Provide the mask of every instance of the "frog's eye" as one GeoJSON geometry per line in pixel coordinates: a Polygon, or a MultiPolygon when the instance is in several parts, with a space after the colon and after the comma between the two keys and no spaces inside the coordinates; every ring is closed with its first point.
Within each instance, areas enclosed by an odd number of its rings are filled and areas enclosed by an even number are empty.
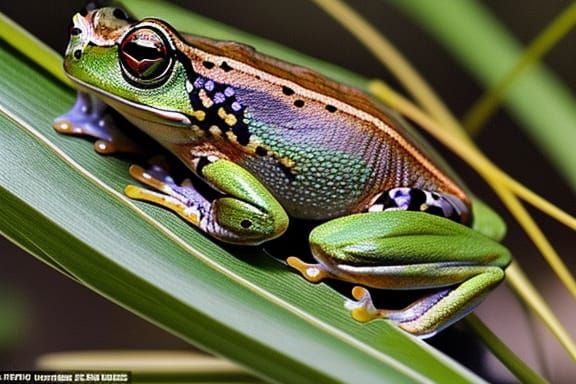
{"type": "Polygon", "coordinates": [[[166,79],[172,64],[172,59],[166,42],[162,36],[155,30],[147,28],[142,28],[133,31],[126,35],[121,43],[119,51],[121,66],[125,74],[133,82],[137,85],[154,85],[166,79]]]}

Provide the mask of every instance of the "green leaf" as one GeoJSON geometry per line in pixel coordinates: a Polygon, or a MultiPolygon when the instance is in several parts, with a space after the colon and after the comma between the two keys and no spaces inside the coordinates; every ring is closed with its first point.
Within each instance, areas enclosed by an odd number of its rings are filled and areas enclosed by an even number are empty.
{"type": "MultiPolygon", "coordinates": [[[[127,173],[128,163],[116,158],[97,156],[88,142],[56,134],[51,127],[52,119],[67,110],[73,103],[73,92],[28,63],[4,45],[0,46],[0,232],[35,256],[111,300],[186,340],[207,350],[231,358],[266,378],[281,382],[301,383],[336,382],[364,383],[395,382],[480,382],[479,378],[439,352],[384,321],[362,324],[353,321],[343,306],[344,298],[325,285],[312,285],[256,249],[222,248],[165,210],[129,200],[122,193],[124,186],[132,181],[127,173]]],[[[199,34],[214,28],[228,29],[190,15],[190,24],[199,34]]],[[[176,9],[165,6],[152,10],[139,5],[140,9],[168,19],[176,9]]],[[[243,35],[242,39],[256,46],[260,41],[243,35]]]]}

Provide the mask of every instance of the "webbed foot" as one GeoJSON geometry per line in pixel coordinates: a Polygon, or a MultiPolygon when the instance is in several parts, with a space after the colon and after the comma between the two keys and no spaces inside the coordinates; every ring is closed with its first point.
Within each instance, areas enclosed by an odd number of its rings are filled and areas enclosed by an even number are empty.
{"type": "MultiPolygon", "coordinates": [[[[346,309],[350,310],[353,318],[358,321],[362,322],[366,322],[381,318],[391,321],[404,330],[412,334],[421,338],[427,338],[433,336],[450,323],[441,324],[438,318],[445,318],[447,314],[445,311],[434,309],[435,304],[448,297],[452,291],[450,288],[441,290],[424,297],[416,301],[405,308],[398,310],[380,309],[375,306],[368,290],[364,287],[356,286],[352,290],[352,295],[355,300],[347,300],[345,304],[346,309]]],[[[460,313],[460,317],[469,312],[470,308],[460,313]]]]}
{"type": "Polygon", "coordinates": [[[152,166],[148,171],[137,165],[132,165],[129,170],[130,175],[136,180],[156,191],[133,185],[128,185],[124,191],[127,196],[131,198],[152,203],[166,208],[174,212],[188,222],[196,226],[199,226],[201,218],[209,208],[210,204],[193,186],[190,179],[184,180],[181,185],[176,184],[173,178],[167,173],[165,169],[157,165],[152,166]]]}
{"type": "Polygon", "coordinates": [[[322,264],[312,264],[306,263],[296,257],[292,256],[288,257],[286,261],[289,266],[297,270],[307,280],[312,283],[318,283],[324,279],[333,277],[334,276],[324,268],[322,264]]]}
{"type": "Polygon", "coordinates": [[[145,150],[121,131],[116,121],[116,116],[112,114],[111,109],[105,104],[95,97],[83,92],[78,92],[76,101],[71,110],[55,119],[53,123],[53,128],[58,132],[65,135],[84,136],[96,139],[94,146],[96,152],[105,155],[120,153],[131,153],[142,154],[145,150]]]}
{"type": "Polygon", "coordinates": [[[385,317],[383,311],[376,308],[373,303],[371,295],[367,289],[356,285],[352,290],[352,295],[355,300],[348,299],[345,303],[345,308],[351,311],[351,314],[354,319],[360,322],[367,322],[378,318],[385,317]]]}

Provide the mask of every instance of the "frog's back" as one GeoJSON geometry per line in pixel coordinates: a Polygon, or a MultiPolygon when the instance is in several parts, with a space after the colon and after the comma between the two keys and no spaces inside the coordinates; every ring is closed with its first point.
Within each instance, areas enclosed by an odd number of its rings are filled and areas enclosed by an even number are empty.
{"type": "Polygon", "coordinates": [[[221,88],[232,87],[237,110],[238,124],[225,135],[232,143],[216,140],[222,151],[247,168],[269,188],[292,216],[311,219],[324,219],[365,210],[378,193],[397,187],[410,187],[447,193],[467,202],[465,191],[447,173],[430,159],[436,155],[423,148],[417,137],[405,130],[402,123],[395,119],[361,91],[330,80],[313,71],[286,63],[256,52],[252,48],[236,43],[221,42],[186,35],[185,40],[199,51],[198,64],[193,66],[204,79],[216,79],[221,88]]]}

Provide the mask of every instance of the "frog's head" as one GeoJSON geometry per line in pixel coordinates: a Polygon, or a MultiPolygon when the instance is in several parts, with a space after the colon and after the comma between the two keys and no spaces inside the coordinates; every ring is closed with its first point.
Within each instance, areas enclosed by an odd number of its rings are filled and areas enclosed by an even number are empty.
{"type": "Polygon", "coordinates": [[[182,126],[190,124],[188,117],[192,112],[185,83],[192,68],[185,68],[186,61],[182,52],[186,48],[176,31],[160,20],[148,19],[133,23],[123,11],[117,8],[101,8],[92,11],[76,14],[73,18],[73,25],[70,30],[70,40],[65,54],[64,67],[67,74],[81,89],[97,95],[132,121],[141,121],[158,123],[164,125],[182,126]]]}

